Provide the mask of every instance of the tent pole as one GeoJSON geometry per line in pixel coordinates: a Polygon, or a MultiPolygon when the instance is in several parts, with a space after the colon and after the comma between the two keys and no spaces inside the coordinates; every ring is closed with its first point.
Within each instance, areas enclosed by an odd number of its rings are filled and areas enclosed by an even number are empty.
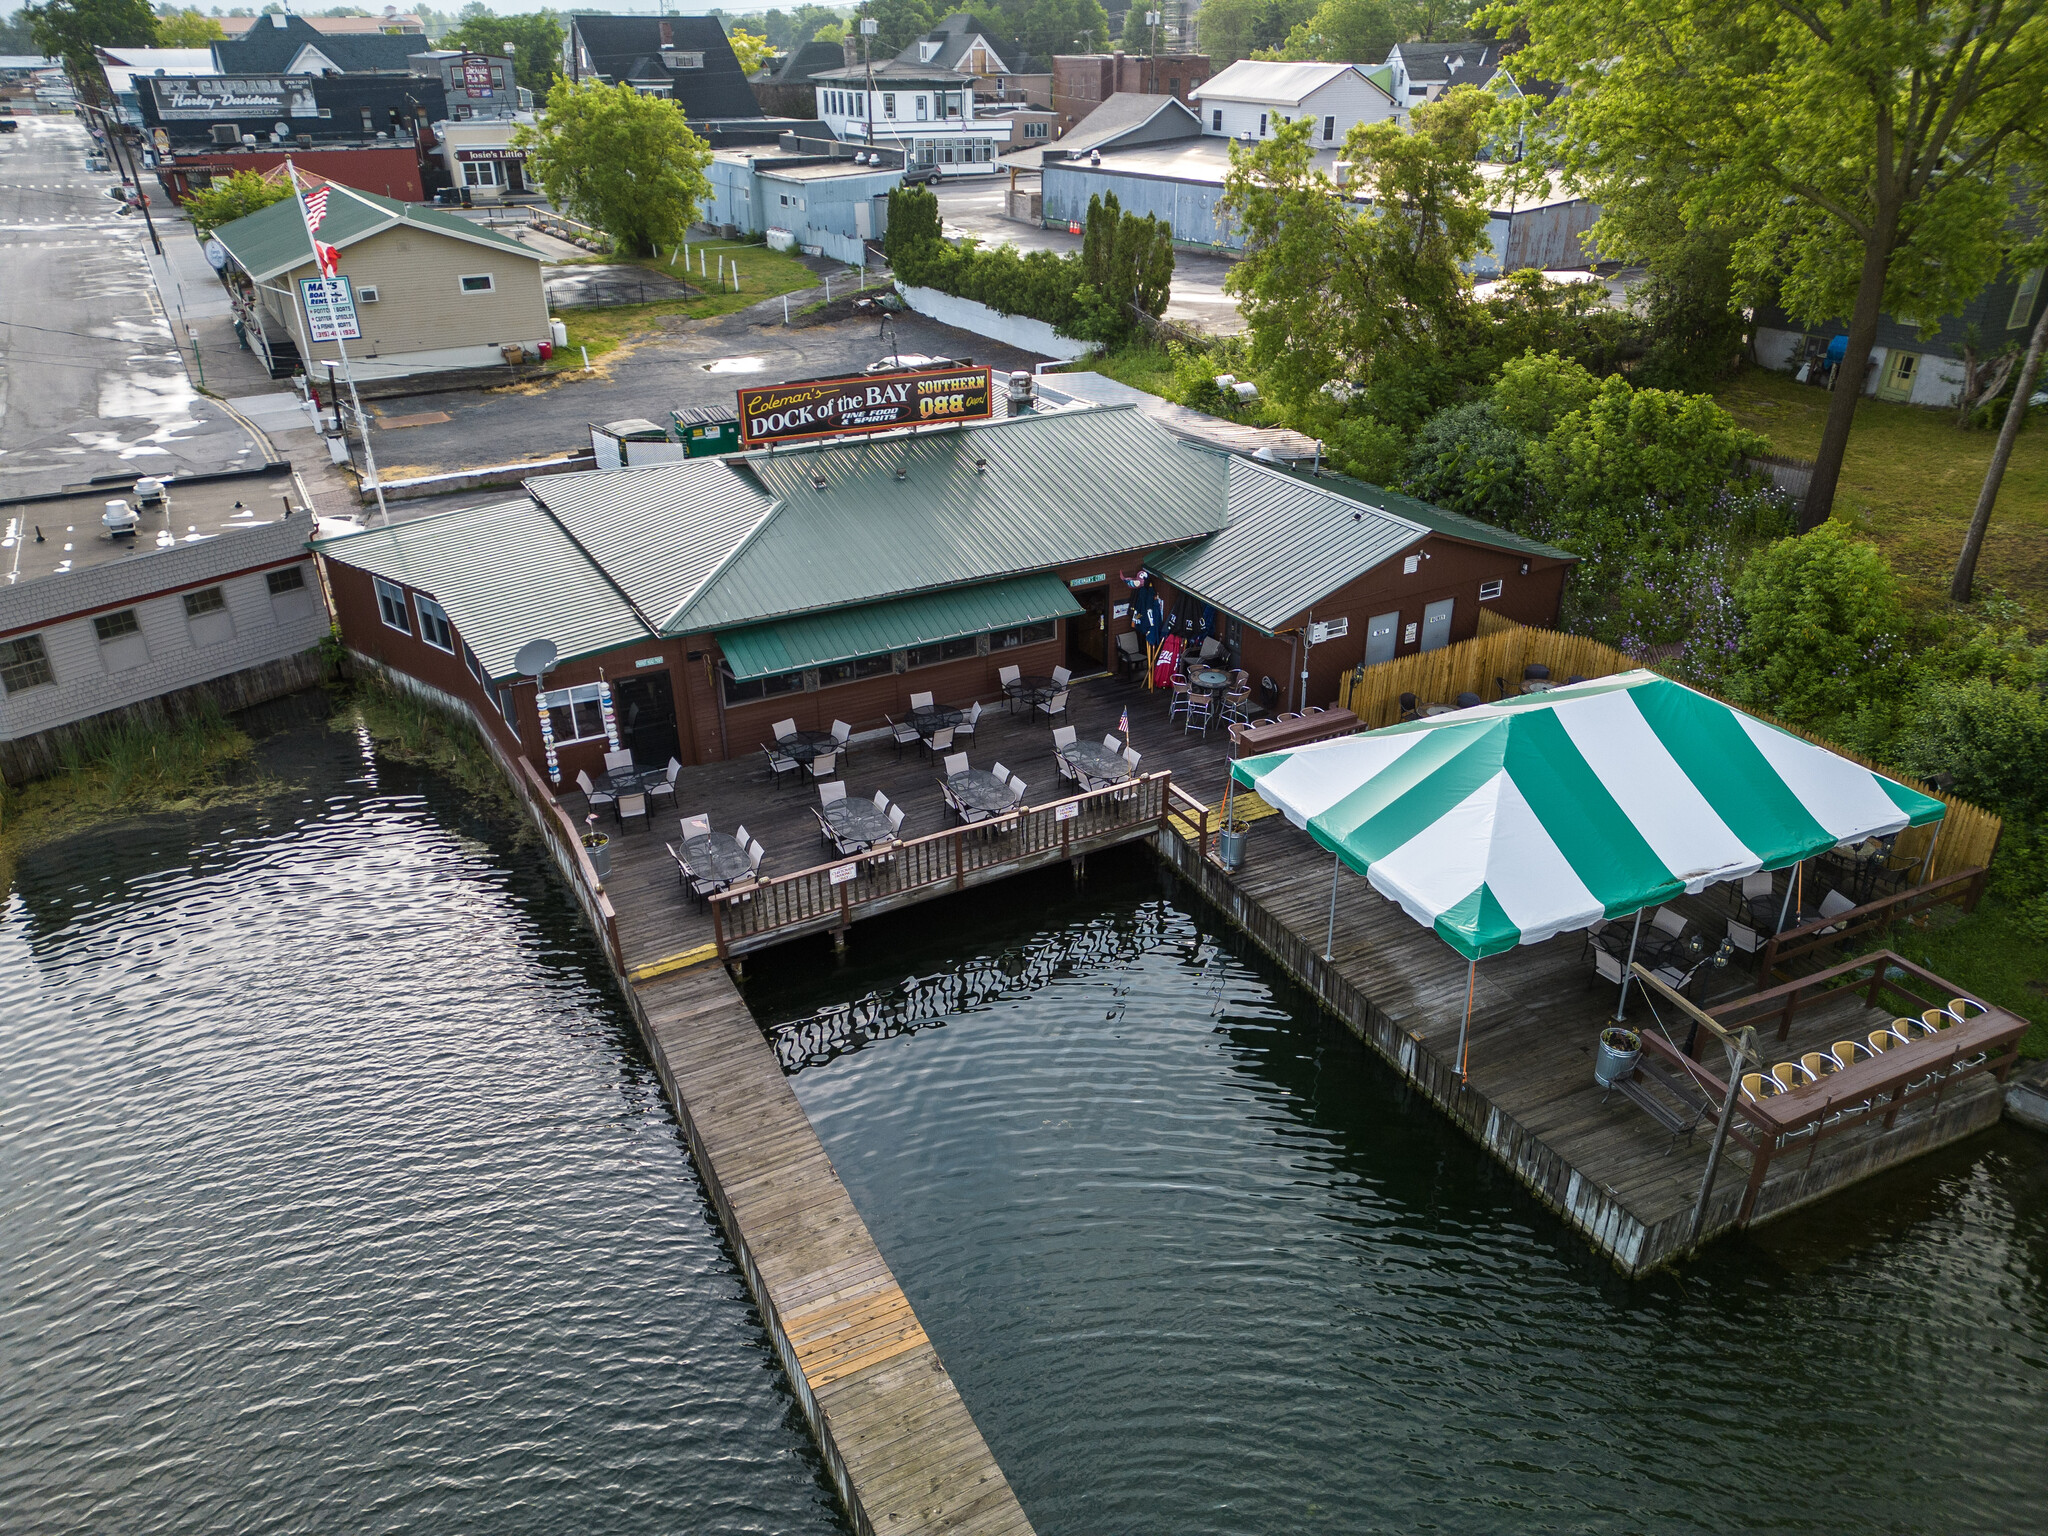
{"type": "Polygon", "coordinates": [[[1916,883],[1924,885],[1931,876],[1934,855],[1942,825],[1937,824],[1923,859],[1916,883]]]}
{"type": "Polygon", "coordinates": [[[1337,900],[1338,881],[1341,870],[1341,857],[1333,854],[1333,871],[1328,930],[1326,934],[1326,946],[1323,958],[1327,963],[1332,957],[1337,900]]]}
{"type": "Polygon", "coordinates": [[[1457,1053],[1461,1084],[1465,1082],[1468,1075],[1466,1053],[1466,1044],[1473,1004],[1476,981],[1476,959],[1468,960],[1468,990],[1457,1053]]]}
{"type": "Polygon", "coordinates": [[[1642,912],[1640,908],[1635,915],[1627,961],[1624,968],[1624,975],[1619,994],[1614,1022],[1618,1024],[1625,1022],[1625,1007],[1627,991],[1633,974],[1633,969],[1642,918],[1642,912]]]}
{"type": "Polygon", "coordinates": [[[1796,866],[1788,874],[1788,881],[1785,899],[1781,906],[1781,911],[1776,931],[1780,933],[1784,931],[1791,907],[1800,866],[1796,866]]]}

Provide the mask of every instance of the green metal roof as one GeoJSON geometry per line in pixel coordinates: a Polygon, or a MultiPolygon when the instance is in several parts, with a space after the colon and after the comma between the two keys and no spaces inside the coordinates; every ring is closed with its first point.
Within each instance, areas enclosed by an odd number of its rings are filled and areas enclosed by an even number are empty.
{"type": "Polygon", "coordinates": [[[920,595],[718,633],[717,640],[728,664],[739,681],[774,675],[1066,616],[1083,611],[1060,578],[1047,572],[1011,580],[920,595]]]}
{"type": "Polygon", "coordinates": [[[1028,573],[1101,556],[1199,537],[1224,525],[1227,457],[1181,443],[1127,407],[1034,414],[975,428],[749,456],[741,461],[779,505],[704,589],[662,626],[670,634],[697,633],[1028,573]]]}
{"type": "Polygon", "coordinates": [[[316,541],[314,547],[328,558],[425,592],[444,607],[454,628],[494,680],[517,676],[513,658],[525,641],[550,639],[564,660],[646,640],[651,634],[625,599],[540,506],[524,499],[446,513],[401,524],[316,541]]]}
{"type": "Polygon", "coordinates": [[[531,479],[526,487],[619,585],[651,625],[659,627],[693,598],[771,512],[774,504],[755,479],[712,457],[620,470],[575,472],[531,479]]]}
{"type": "MultiPolygon", "coordinates": [[[[450,214],[331,183],[327,212],[318,234],[339,250],[388,228],[404,225],[515,253],[538,262],[541,256],[514,240],[450,214]]],[[[214,234],[255,281],[264,281],[314,259],[296,199],[288,198],[218,228],[214,234]]]]}
{"type": "Polygon", "coordinates": [[[1316,484],[1419,524],[1433,532],[1536,557],[1576,562],[1581,557],[1490,523],[1326,469],[1317,477],[1310,471],[1280,465],[1278,472],[1316,484]]]}

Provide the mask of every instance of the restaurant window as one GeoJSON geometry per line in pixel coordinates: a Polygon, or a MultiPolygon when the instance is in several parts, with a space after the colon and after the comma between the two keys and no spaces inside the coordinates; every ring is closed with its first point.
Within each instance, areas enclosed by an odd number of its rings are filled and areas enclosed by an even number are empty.
{"type": "Polygon", "coordinates": [[[375,587],[380,617],[387,626],[410,635],[412,631],[403,588],[377,577],[375,587]]]}
{"type": "Polygon", "coordinates": [[[1052,641],[1057,632],[1055,619],[998,631],[992,632],[990,636],[990,650],[995,651],[1052,641]]]}
{"type": "Polygon", "coordinates": [[[519,739],[520,734],[518,725],[515,695],[510,687],[498,689],[497,696],[498,708],[515,739],[519,739]]]}
{"type": "Polygon", "coordinates": [[[735,678],[728,672],[722,674],[725,701],[729,706],[803,690],[803,673],[798,671],[741,681],[735,678]]]}
{"type": "Polygon", "coordinates": [[[889,653],[881,653],[819,668],[819,686],[824,687],[888,674],[893,671],[893,656],[889,653]]]}
{"type": "Polygon", "coordinates": [[[224,611],[226,606],[222,589],[217,586],[202,589],[184,594],[183,599],[184,608],[188,618],[199,618],[205,615],[224,611]]]}
{"type": "Polygon", "coordinates": [[[1495,599],[1501,596],[1505,586],[1501,579],[1493,579],[1482,583],[1479,589],[1479,597],[1481,601],[1495,599]]]}
{"type": "Polygon", "coordinates": [[[298,565],[268,572],[266,578],[269,594],[274,597],[305,589],[304,571],[298,565]]]}
{"type": "Polygon", "coordinates": [[[461,161],[465,184],[474,188],[494,188],[500,185],[499,167],[494,161],[461,161]]]}
{"type": "Polygon", "coordinates": [[[112,613],[95,616],[94,623],[97,636],[101,643],[113,642],[139,633],[140,628],[135,611],[131,608],[112,613]]]}
{"type": "Polygon", "coordinates": [[[479,659],[469,645],[465,644],[461,646],[461,655],[466,669],[479,684],[488,687],[488,680],[479,659]]]}
{"type": "Polygon", "coordinates": [[[978,653],[977,636],[965,636],[911,649],[907,652],[908,666],[913,669],[974,656],[978,653]]]}
{"type": "Polygon", "coordinates": [[[421,638],[429,645],[452,654],[456,651],[453,634],[445,611],[436,603],[422,596],[415,596],[415,603],[419,617],[421,638]]]}
{"type": "Polygon", "coordinates": [[[599,684],[586,684],[539,694],[538,704],[547,714],[554,739],[558,745],[606,737],[599,684]]]}
{"type": "Polygon", "coordinates": [[[29,635],[0,643],[0,689],[9,694],[55,683],[41,635],[29,635]]]}

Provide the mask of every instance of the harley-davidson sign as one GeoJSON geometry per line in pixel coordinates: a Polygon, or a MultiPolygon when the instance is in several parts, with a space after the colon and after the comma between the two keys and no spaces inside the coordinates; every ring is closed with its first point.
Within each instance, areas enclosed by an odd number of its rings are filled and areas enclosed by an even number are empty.
{"type": "Polygon", "coordinates": [[[985,367],[853,376],[744,388],[738,391],[738,414],[743,443],[750,447],[813,438],[864,434],[911,427],[990,418],[992,411],[992,369],[985,367]]]}

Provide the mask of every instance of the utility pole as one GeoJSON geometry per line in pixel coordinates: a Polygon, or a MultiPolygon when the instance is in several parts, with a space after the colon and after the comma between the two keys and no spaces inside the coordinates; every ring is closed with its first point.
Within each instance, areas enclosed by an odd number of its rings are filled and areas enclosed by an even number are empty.
{"type": "Polygon", "coordinates": [[[873,77],[872,40],[878,33],[878,21],[863,15],[859,23],[862,41],[866,89],[864,93],[865,121],[865,142],[871,149],[874,142],[874,82],[873,77]]]}

